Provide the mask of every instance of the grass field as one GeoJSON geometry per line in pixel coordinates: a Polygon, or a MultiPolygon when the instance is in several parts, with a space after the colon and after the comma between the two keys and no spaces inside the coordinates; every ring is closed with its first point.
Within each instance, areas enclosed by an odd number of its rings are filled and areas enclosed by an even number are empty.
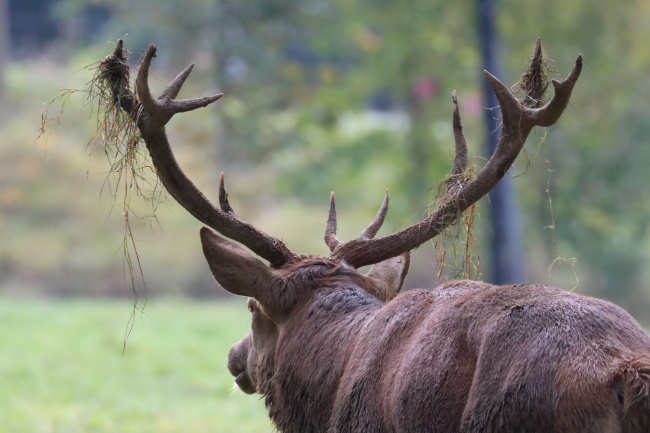
{"type": "Polygon", "coordinates": [[[233,382],[225,366],[226,355],[230,345],[246,334],[249,328],[248,312],[243,301],[191,303],[179,301],[149,301],[143,315],[139,313],[123,354],[123,336],[133,307],[126,301],[38,301],[0,298],[0,431],[10,433],[104,433],[225,432],[229,433],[272,432],[262,400],[233,390],[233,382]]]}

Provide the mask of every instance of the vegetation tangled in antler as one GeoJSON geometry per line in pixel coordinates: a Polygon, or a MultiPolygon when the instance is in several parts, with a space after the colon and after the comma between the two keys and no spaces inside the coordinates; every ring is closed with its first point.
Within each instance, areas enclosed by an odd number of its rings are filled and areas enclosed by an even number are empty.
{"type": "Polygon", "coordinates": [[[528,68],[522,75],[521,79],[515,86],[522,95],[522,104],[527,107],[534,108],[538,108],[544,105],[547,90],[549,85],[548,81],[549,61],[543,54],[540,38],[538,39],[536,45],[534,53],[532,57],[528,68]]]}
{"type": "Polygon", "coordinates": [[[151,165],[148,152],[141,146],[142,136],[138,126],[140,110],[135,93],[134,84],[130,78],[130,69],[127,62],[129,53],[119,40],[114,51],[101,61],[87,67],[95,71],[93,76],[83,89],[71,89],[62,91],[60,95],[47,103],[42,115],[40,135],[44,135],[46,124],[61,117],[68,98],[75,93],[82,93],[96,123],[96,132],[86,146],[98,146],[107,159],[109,166],[103,188],[108,189],[113,201],[113,205],[118,207],[124,222],[124,234],[121,245],[125,270],[124,274],[132,289],[134,308],[126,331],[124,345],[132,328],[138,306],[138,296],[136,280],[140,276],[142,285],[146,285],[134,235],[131,226],[131,218],[156,220],[156,208],[166,198],[166,193],[160,184],[151,165]],[[140,214],[131,206],[134,196],[141,199],[150,207],[150,214],[140,214]],[[60,108],[54,116],[50,116],[50,111],[55,102],[60,102],[60,108]]]}

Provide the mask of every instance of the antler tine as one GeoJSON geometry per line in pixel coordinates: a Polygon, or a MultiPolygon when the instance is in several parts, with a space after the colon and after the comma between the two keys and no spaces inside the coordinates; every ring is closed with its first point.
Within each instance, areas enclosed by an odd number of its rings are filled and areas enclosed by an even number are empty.
{"type": "Polygon", "coordinates": [[[542,50],[541,39],[539,36],[536,40],[535,45],[533,56],[534,60],[536,58],[541,58],[542,54],[542,50]]]}
{"type": "Polygon", "coordinates": [[[373,239],[376,235],[380,229],[383,224],[388,210],[389,202],[389,194],[387,190],[379,210],[375,217],[368,227],[359,235],[358,239],[373,239]]]}
{"type": "Polygon", "coordinates": [[[225,188],[225,176],[223,171],[220,175],[219,188],[219,202],[221,210],[227,213],[234,213],[233,209],[230,205],[228,199],[228,194],[225,188]]]}
{"type": "Polygon", "coordinates": [[[332,192],[330,198],[330,206],[325,234],[324,238],[325,242],[329,248],[332,253],[341,245],[344,244],[336,237],[337,227],[337,218],[334,192],[332,192]]]}
{"type": "Polygon", "coordinates": [[[452,117],[453,129],[455,144],[455,157],[451,172],[452,177],[463,174],[467,168],[467,156],[468,154],[466,140],[464,136],[462,124],[460,115],[458,102],[455,89],[452,94],[452,117]]]}
{"type": "MultiPolygon", "coordinates": [[[[136,78],[136,95],[141,108],[137,114],[128,109],[129,104],[137,108],[138,105],[121,103],[122,108],[135,119],[151,156],[152,162],[163,185],[175,200],[197,219],[228,238],[241,243],[259,256],[267,260],[272,267],[278,267],[295,259],[297,255],[290,251],[282,241],[271,236],[238,218],[234,213],[228,202],[222,174],[219,191],[221,210],[215,207],[182,171],[175,158],[165,131],[165,126],[174,114],[206,106],[222,97],[222,93],[202,98],[186,100],[174,100],[192,70],[193,65],[187,66],[156,99],[151,94],[148,81],[151,62],[156,52],[156,47],[152,43],[146,51],[136,78]]],[[[122,59],[124,55],[123,42],[118,40],[114,54],[122,59]]],[[[113,92],[124,92],[132,98],[130,91],[114,85],[113,92]]],[[[126,67],[123,74],[128,74],[126,67]]]]}
{"type": "Polygon", "coordinates": [[[160,98],[164,98],[175,99],[180,91],[185,81],[192,71],[196,63],[193,62],[177,75],[162,93],[161,92],[160,98]]]}
{"type": "MultiPolygon", "coordinates": [[[[156,51],[156,47],[154,44],[150,44],[143,58],[138,71],[136,81],[136,93],[140,103],[147,114],[151,116],[158,111],[153,97],[151,94],[148,81],[149,71],[151,60],[155,55],[156,51]]],[[[163,123],[163,127],[171,117],[171,116],[163,123]]]]}
{"type": "MultiPolygon", "coordinates": [[[[345,244],[336,237],[337,225],[337,218],[334,194],[332,191],[330,201],[330,207],[327,225],[325,233],[325,241],[330,249],[330,252],[334,253],[337,248],[345,244]]],[[[387,213],[389,202],[389,194],[387,190],[379,210],[373,220],[368,226],[356,239],[363,240],[373,239],[383,224],[387,213]]]]}
{"type": "Polygon", "coordinates": [[[116,43],[113,53],[106,56],[104,60],[100,63],[99,68],[109,73],[105,76],[113,78],[112,85],[112,91],[113,101],[117,104],[133,119],[137,119],[137,114],[139,105],[135,103],[135,96],[131,90],[129,82],[130,80],[128,66],[126,62],[128,54],[123,45],[123,40],[119,39],[116,43]]]}
{"type": "MultiPolygon", "coordinates": [[[[409,251],[438,235],[446,227],[453,223],[463,212],[491,190],[506,173],[520,152],[529,134],[534,126],[550,126],[558,120],[567,106],[573,89],[580,75],[582,68],[582,57],[578,56],[573,68],[564,81],[552,81],[555,91],[554,97],[544,106],[536,109],[526,107],[519,102],[505,85],[485,70],[485,74],[498,99],[502,113],[503,125],[500,138],[493,154],[474,179],[463,182],[456,188],[449,188],[435,212],[427,218],[399,232],[377,239],[355,239],[342,245],[333,253],[333,257],[345,261],[355,267],[377,263],[409,251]]],[[[451,174],[457,174],[466,163],[463,155],[464,139],[460,125],[460,116],[454,113],[454,131],[457,153],[451,174]]],[[[457,110],[457,101],[452,95],[453,109],[457,110]]],[[[541,49],[536,46],[536,52],[541,53],[541,49]]]]}
{"type": "Polygon", "coordinates": [[[150,91],[148,79],[151,62],[156,53],[156,45],[150,44],[144,56],[137,75],[136,84],[136,90],[137,96],[144,110],[144,115],[139,119],[138,124],[144,137],[149,133],[153,133],[165,126],[174,114],[190,111],[206,106],[220,99],[224,95],[221,93],[201,98],[182,100],[175,100],[183,85],[193,68],[193,64],[191,64],[182,71],[167,87],[158,98],[154,99],[150,91]]]}
{"type": "Polygon", "coordinates": [[[464,175],[467,169],[467,153],[468,155],[466,140],[464,136],[457,98],[455,89],[452,94],[452,121],[455,146],[455,156],[450,175],[446,181],[446,194],[448,194],[462,186],[462,184],[468,179],[464,175]]]}
{"type": "Polygon", "coordinates": [[[116,43],[114,50],[113,55],[117,56],[121,58],[122,57],[123,49],[123,40],[121,39],[119,39],[116,43]]]}
{"type": "Polygon", "coordinates": [[[574,67],[565,80],[559,81],[555,79],[551,81],[555,91],[555,96],[549,103],[539,109],[531,110],[530,115],[531,119],[537,125],[545,127],[553,125],[559,118],[567,106],[569,102],[572,91],[581,73],[583,65],[583,61],[582,56],[578,56],[574,67]]]}

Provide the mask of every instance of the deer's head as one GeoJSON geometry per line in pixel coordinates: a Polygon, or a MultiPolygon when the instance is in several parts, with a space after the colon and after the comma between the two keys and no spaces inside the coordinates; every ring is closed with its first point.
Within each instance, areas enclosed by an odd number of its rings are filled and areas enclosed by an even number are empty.
{"type": "MultiPolygon", "coordinates": [[[[301,257],[277,269],[271,268],[247,250],[204,227],[201,231],[201,239],[205,256],[215,278],[223,288],[236,295],[248,296],[248,308],[252,315],[251,333],[232,347],[228,355],[228,368],[240,389],[248,394],[258,391],[258,386],[274,370],[276,345],[282,324],[298,311],[313,303],[313,299],[333,291],[344,289],[362,291],[380,302],[387,302],[400,291],[409,266],[409,252],[372,266],[368,274],[362,274],[342,260],[317,257],[301,257]]],[[[386,199],[379,215],[385,215],[386,199]]]]}

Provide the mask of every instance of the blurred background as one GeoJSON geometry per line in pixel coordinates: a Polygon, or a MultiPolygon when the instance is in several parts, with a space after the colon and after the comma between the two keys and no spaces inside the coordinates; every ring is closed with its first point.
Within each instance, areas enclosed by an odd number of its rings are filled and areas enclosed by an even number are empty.
{"type": "MultiPolygon", "coordinates": [[[[648,305],[648,222],[650,194],[644,194],[650,150],[647,145],[650,53],[645,47],[650,1],[629,1],[613,6],[604,1],[537,2],[479,1],[338,2],[277,0],[253,2],[207,1],[3,1],[2,53],[2,148],[0,288],[3,292],[52,296],[124,296],[122,191],[116,191],[103,150],[92,137],[96,128],[83,91],[71,97],[59,122],[49,122],[45,136],[36,141],[44,104],[67,89],[83,89],[92,76],[92,66],[109,54],[117,38],[124,38],[134,66],[150,41],[159,46],[153,72],[159,90],[189,61],[198,63],[183,97],[223,92],[226,96],[213,107],[173,119],[170,136],[187,172],[209,196],[215,197],[218,174],[225,170],[232,201],[242,216],[304,253],[326,254],[322,236],[330,191],[336,191],[343,239],[354,236],[374,214],[387,188],[391,193],[391,207],[385,233],[400,229],[425,214],[437,182],[447,174],[453,155],[449,95],[457,90],[473,163],[483,166],[488,138],[497,138],[498,131],[483,121],[497,116],[494,103],[484,98],[482,70],[485,64],[507,84],[517,83],[539,35],[559,79],[568,73],[578,52],[584,54],[586,68],[567,112],[556,127],[535,132],[510,175],[508,210],[496,219],[515,218],[500,234],[522,244],[504,258],[516,271],[494,266],[490,200],[482,201],[474,227],[483,280],[502,282],[522,280],[554,284],[609,298],[633,310],[642,320],[648,305]],[[575,259],[575,277],[570,262],[553,261],[558,258],[575,259]]],[[[197,239],[198,224],[169,198],[155,210],[134,196],[132,222],[150,298],[168,293],[194,297],[219,296],[203,262],[197,239]]],[[[421,252],[410,285],[435,285],[437,259],[433,252],[421,252]]],[[[54,100],[48,114],[53,118],[64,100],[54,100]]],[[[444,273],[454,276],[454,266],[444,273]]]]}
{"type": "MultiPolygon", "coordinates": [[[[381,0],[184,0],[0,0],[0,241],[0,318],[7,324],[3,336],[24,348],[61,324],[61,332],[51,340],[67,364],[69,349],[78,344],[101,316],[108,343],[102,346],[122,369],[142,358],[137,348],[149,338],[166,338],[148,361],[167,362],[174,333],[144,324],[195,323],[204,339],[196,347],[218,346],[218,351],[192,355],[211,357],[197,382],[199,388],[220,374],[227,346],[246,330],[246,311],[241,301],[206,302],[208,298],[224,297],[204,263],[198,237],[199,224],[170,198],[150,203],[112,178],[106,153],[94,136],[97,127],[84,91],[56,99],[68,89],[83,89],[93,76],[93,66],[111,52],[116,40],[123,37],[134,67],[149,42],[159,46],[151,74],[155,93],[191,61],[197,64],[180,97],[193,97],[222,92],[226,96],[212,107],[176,117],[167,130],[183,169],[215,201],[219,174],[224,170],[231,203],[241,217],[284,241],[297,253],[327,254],[322,238],[331,191],[336,191],[340,238],[353,238],[372,218],[387,189],[391,194],[391,207],[382,235],[398,230],[423,217],[453,159],[450,95],[457,91],[472,163],[481,168],[497,135],[495,101],[486,98],[482,70],[487,68],[509,85],[518,82],[539,36],[557,79],[567,75],[578,53],[584,56],[585,68],[565,114],[554,128],[534,131],[500,191],[481,201],[474,220],[474,278],[503,283],[527,281],[555,285],[611,300],[629,310],[642,324],[650,324],[649,148],[650,120],[650,0],[528,0],[406,0],[398,2],[381,0]],[[142,266],[132,285],[123,249],[142,266]],[[137,254],[125,233],[124,204],[128,207],[137,254]],[[124,329],[131,332],[125,353],[121,355],[124,329]],[[48,108],[45,135],[40,135],[43,111],[48,108]],[[67,322],[84,310],[75,326],[67,322]]],[[[34,357],[33,369],[25,369],[22,391],[0,391],[0,401],[24,394],[11,408],[16,431],[131,431],[117,421],[130,418],[120,411],[95,420],[78,415],[106,409],[106,400],[71,413],[81,394],[50,395],[35,406],[31,390],[66,387],[80,372],[35,381],[34,372],[59,366],[29,351],[7,358],[0,381],[19,383],[21,357],[34,357]]],[[[448,249],[444,267],[440,263],[440,245],[428,245],[417,251],[407,287],[433,287],[438,281],[464,274],[464,258],[448,249]]],[[[146,387],[178,398],[162,403],[151,396],[152,431],[189,431],[160,416],[173,414],[183,390],[202,402],[228,393],[228,376],[224,385],[203,389],[156,388],[155,380],[146,387]]],[[[259,426],[227,426],[198,422],[195,431],[261,431],[259,426]]],[[[242,396],[236,405],[252,404],[264,423],[263,403],[242,396]]],[[[195,418],[207,419],[222,403],[217,399],[195,418]]],[[[159,366],[163,378],[183,367],[179,364],[159,366]]],[[[148,374],[136,369],[114,374],[122,378],[148,374]]],[[[83,354],[101,349],[79,346],[83,354]]],[[[132,431],[149,431],[140,425],[132,431]]]]}

